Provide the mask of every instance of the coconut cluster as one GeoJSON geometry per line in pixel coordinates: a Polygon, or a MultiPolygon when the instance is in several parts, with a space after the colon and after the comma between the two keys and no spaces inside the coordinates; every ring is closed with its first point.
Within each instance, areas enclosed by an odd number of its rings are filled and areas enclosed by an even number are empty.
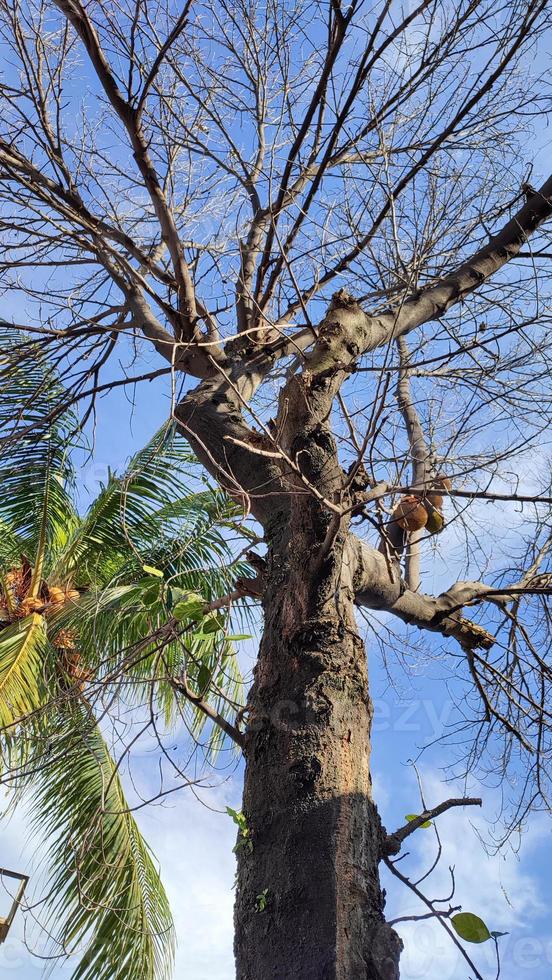
{"type": "Polygon", "coordinates": [[[80,595],[78,591],[68,586],[62,587],[43,584],[38,595],[31,594],[32,573],[30,565],[25,562],[20,567],[12,569],[5,574],[2,580],[4,594],[3,599],[0,603],[0,621],[5,623],[28,616],[34,613],[47,613],[55,608],[59,608],[69,602],[78,600],[80,595]]]}
{"type": "MultiPolygon", "coordinates": [[[[42,584],[38,595],[31,594],[32,572],[30,564],[24,559],[20,567],[9,570],[0,580],[3,586],[3,602],[0,598],[0,628],[10,624],[33,614],[39,614],[47,619],[68,604],[76,602],[80,596],[79,591],[69,586],[42,584]]],[[[80,655],[76,649],[78,637],[72,629],[56,629],[54,626],[52,644],[59,651],[60,659],[59,666],[61,673],[81,690],[92,675],[82,664],[80,655]]]]}

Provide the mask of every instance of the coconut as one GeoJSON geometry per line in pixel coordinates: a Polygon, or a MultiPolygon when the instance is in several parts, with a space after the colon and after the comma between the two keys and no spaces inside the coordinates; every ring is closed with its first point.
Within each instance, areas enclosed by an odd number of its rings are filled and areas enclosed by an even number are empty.
{"type": "Polygon", "coordinates": [[[66,597],[66,593],[62,588],[54,586],[48,586],[48,599],[51,603],[58,604],[64,604],[66,597]]]}
{"type": "Polygon", "coordinates": [[[44,609],[44,601],[36,597],[28,596],[22,600],[19,606],[19,610],[20,615],[25,616],[29,615],[34,612],[44,609]]]}

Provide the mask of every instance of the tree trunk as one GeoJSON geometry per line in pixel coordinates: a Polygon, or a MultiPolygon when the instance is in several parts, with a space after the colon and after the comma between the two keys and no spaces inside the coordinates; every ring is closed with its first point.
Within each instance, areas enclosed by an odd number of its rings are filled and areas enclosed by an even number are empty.
{"type": "Polygon", "coordinates": [[[370,751],[371,702],[369,697],[365,650],[355,625],[351,576],[343,560],[345,533],[338,532],[325,554],[305,517],[305,507],[295,507],[295,519],[279,530],[270,544],[265,595],[265,629],[249,704],[244,801],[243,808],[252,837],[252,849],[238,848],[238,885],[235,942],[238,980],[396,980],[401,942],[383,918],[384,899],[379,880],[382,826],[371,796],[370,751]]]}

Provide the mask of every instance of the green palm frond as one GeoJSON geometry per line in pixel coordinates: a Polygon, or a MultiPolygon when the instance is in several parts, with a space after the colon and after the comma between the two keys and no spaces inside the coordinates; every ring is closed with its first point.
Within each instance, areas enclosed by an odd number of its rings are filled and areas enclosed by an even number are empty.
{"type": "Polygon", "coordinates": [[[62,949],[79,955],[79,963],[73,974],[73,980],[166,980],[171,974],[174,955],[174,931],[169,905],[157,868],[128,807],[117,769],[94,717],[83,701],[68,706],[65,715],[56,719],[56,733],[51,744],[52,764],[41,769],[33,800],[34,829],[43,836],[47,831],[49,843],[50,898],[48,911],[53,920],[64,923],[55,939],[62,949]]]}
{"type": "Polygon", "coordinates": [[[150,635],[161,623],[161,612],[143,603],[143,593],[151,580],[145,579],[142,571],[142,580],[132,584],[122,584],[100,589],[87,591],[76,604],[69,605],[52,617],[50,629],[54,644],[58,630],[75,630],[78,634],[78,645],[88,667],[95,669],[102,665],[105,672],[110,674],[116,666],[118,670],[125,670],[127,661],[126,653],[150,635]]]}
{"type": "MultiPolygon", "coordinates": [[[[151,682],[155,677],[155,700],[162,711],[167,725],[174,725],[182,715],[182,709],[169,678],[177,678],[184,669],[195,692],[203,694],[222,716],[232,722],[235,718],[236,706],[243,706],[244,684],[232,643],[226,640],[229,624],[228,614],[224,609],[211,617],[178,623],[169,638],[163,632],[177,604],[187,592],[154,576],[145,577],[132,584],[115,586],[87,592],[80,600],[55,616],[49,627],[54,644],[57,631],[67,629],[78,634],[78,647],[84,666],[94,673],[96,684],[112,684],[115,688],[123,676],[126,702],[140,704],[150,696],[151,682]]],[[[185,710],[189,731],[199,737],[206,723],[205,714],[188,704],[185,710]]],[[[214,744],[220,745],[226,736],[214,728],[209,737],[214,744]]],[[[207,603],[210,598],[204,592],[200,601],[207,603]]]]}
{"type": "Polygon", "coordinates": [[[0,728],[8,733],[19,720],[30,715],[45,702],[47,696],[46,675],[47,637],[45,620],[41,615],[34,613],[24,619],[1,630],[0,635],[0,728]]]}
{"type": "Polygon", "coordinates": [[[76,428],[76,420],[71,412],[65,412],[61,417],[46,425],[62,389],[53,371],[38,350],[34,359],[20,360],[16,345],[24,340],[0,325],[0,340],[10,338],[6,346],[14,351],[0,371],[0,484],[2,488],[0,499],[0,519],[24,542],[27,555],[33,561],[40,537],[46,497],[48,502],[44,535],[50,556],[61,548],[77,519],[71,492],[74,482],[74,473],[69,452],[72,431],[76,428]]]}
{"type": "MultiPolygon", "coordinates": [[[[146,447],[133,457],[124,475],[111,475],[108,483],[94,502],[58,559],[53,574],[56,578],[73,570],[82,586],[91,582],[106,584],[119,576],[123,570],[135,578],[153,553],[176,552],[175,542],[180,541],[181,551],[187,546],[187,538],[193,534],[195,542],[215,522],[214,511],[229,520],[230,511],[227,499],[213,491],[195,492],[197,481],[197,463],[187,443],[177,432],[173,423],[168,423],[158,432],[146,447]]],[[[217,556],[228,552],[220,528],[205,541],[204,553],[208,553],[210,547],[217,546],[217,556]]]]}

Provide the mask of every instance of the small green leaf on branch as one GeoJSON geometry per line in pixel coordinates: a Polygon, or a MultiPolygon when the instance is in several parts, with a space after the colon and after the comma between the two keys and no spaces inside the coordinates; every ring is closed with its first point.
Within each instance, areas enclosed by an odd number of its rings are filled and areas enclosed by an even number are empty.
{"type": "Polygon", "coordinates": [[[145,572],[150,575],[160,578],[164,577],[163,571],[152,566],[146,565],[141,566],[145,572]]]}
{"type": "Polygon", "coordinates": [[[472,913],[467,912],[463,912],[457,914],[451,918],[451,923],[454,929],[460,938],[467,942],[478,944],[486,941],[492,938],[492,935],[488,928],[481,918],[472,913]]]}

